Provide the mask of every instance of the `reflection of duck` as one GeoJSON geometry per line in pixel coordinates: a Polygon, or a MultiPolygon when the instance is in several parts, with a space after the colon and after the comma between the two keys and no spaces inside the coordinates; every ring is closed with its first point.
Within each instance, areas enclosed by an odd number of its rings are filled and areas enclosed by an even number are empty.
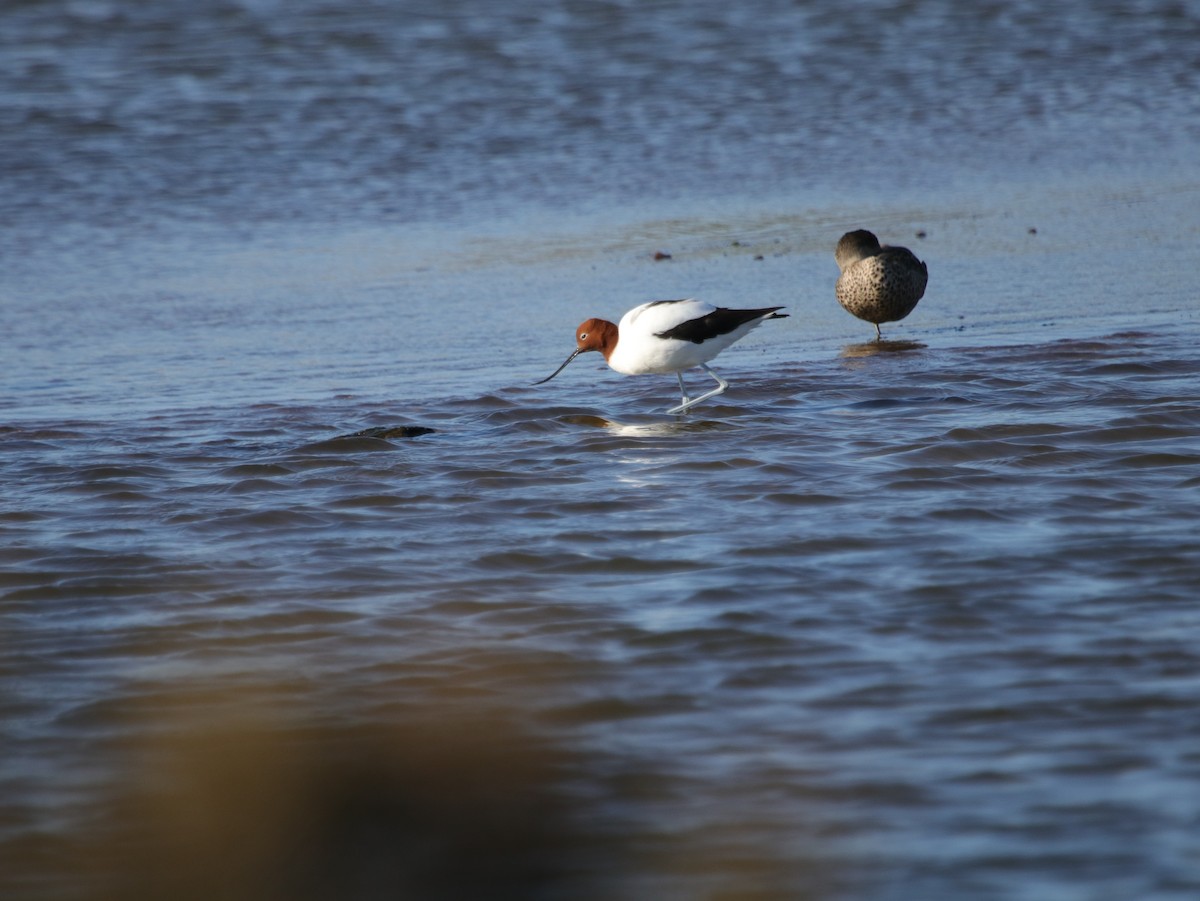
{"type": "Polygon", "coordinates": [[[845,345],[840,355],[843,359],[850,359],[863,358],[888,353],[904,352],[924,349],[926,345],[916,341],[876,339],[868,342],[845,345]]]}
{"type": "Polygon", "coordinates": [[[598,318],[587,319],[576,330],[577,348],[556,371],[536,384],[549,381],[582,352],[601,351],[612,369],[626,375],[675,373],[679,382],[683,402],[667,413],[681,413],[704,400],[724,392],[729,384],[705,365],[723,350],[747,334],[763,320],[787,316],[777,312],[781,307],[753,309],[731,309],[718,307],[693,299],[655,301],[637,306],[626,313],[617,325],[598,318]],[[698,366],[718,382],[718,387],[696,398],[689,398],[680,371],[698,366]]]}
{"type": "Polygon", "coordinates": [[[843,234],[835,251],[835,258],[841,272],[836,284],[836,296],[842,307],[855,316],[876,325],[877,339],[881,339],[880,323],[902,320],[913,310],[924,293],[928,277],[926,264],[905,247],[881,246],[873,233],[861,229],[843,234]]]}

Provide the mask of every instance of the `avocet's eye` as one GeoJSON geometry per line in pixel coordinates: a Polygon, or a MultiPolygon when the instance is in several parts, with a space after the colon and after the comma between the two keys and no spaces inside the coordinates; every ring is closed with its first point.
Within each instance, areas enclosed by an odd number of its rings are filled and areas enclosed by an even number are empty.
{"type": "Polygon", "coordinates": [[[578,340],[583,341],[587,339],[588,335],[589,334],[585,332],[581,332],[578,336],[578,340]]]}

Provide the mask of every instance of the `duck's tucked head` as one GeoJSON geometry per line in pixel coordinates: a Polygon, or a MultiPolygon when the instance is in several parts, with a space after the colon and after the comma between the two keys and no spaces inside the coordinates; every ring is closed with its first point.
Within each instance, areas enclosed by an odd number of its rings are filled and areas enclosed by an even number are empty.
{"type": "Polygon", "coordinates": [[[576,331],[577,353],[592,351],[601,351],[607,358],[617,344],[618,332],[617,326],[606,320],[595,318],[591,318],[580,324],[576,331]]]}
{"type": "Polygon", "coordinates": [[[860,229],[844,234],[839,241],[835,250],[835,259],[840,270],[844,272],[847,267],[863,259],[876,254],[881,250],[881,246],[876,236],[871,231],[860,229]]]}

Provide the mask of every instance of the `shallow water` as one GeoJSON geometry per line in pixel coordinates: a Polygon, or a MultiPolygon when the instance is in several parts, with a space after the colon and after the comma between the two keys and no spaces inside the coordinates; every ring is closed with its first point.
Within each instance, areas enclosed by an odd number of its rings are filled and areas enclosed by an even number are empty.
{"type": "Polygon", "coordinates": [[[1200,479],[1196,267],[1200,226],[1195,3],[987,4],[582,4],[361,5],[24,3],[5,5],[0,146],[3,343],[0,407],[0,895],[17,898],[246,897],[1192,899],[1200,890],[1200,653],[1196,652],[1200,479]],[[575,323],[650,299],[696,294],[723,305],[789,308],[715,361],[730,391],[679,418],[674,378],[621,378],[590,356],[535,388],[569,352],[575,323]],[[914,249],[931,267],[927,297],[880,342],[833,301],[836,237],[861,225],[914,249]]]}
{"type": "MultiPolygon", "coordinates": [[[[360,728],[409,721],[411,708],[468,723],[502,705],[506,727],[576,756],[552,788],[586,802],[561,814],[582,830],[584,885],[613,874],[594,849],[615,832],[618,893],[695,896],[752,883],[782,897],[815,882],[860,896],[1184,897],[1196,890],[1197,677],[1195,590],[1200,548],[1193,525],[1200,479],[1199,355],[1190,334],[1163,330],[1013,347],[852,346],[849,355],[742,376],[732,397],[679,419],[646,413],[670,388],[619,381],[599,390],[607,416],[522,388],[427,406],[418,421],[437,431],[414,438],[342,437],[331,421],[396,422],[359,402],[178,411],[138,420],[11,426],[3,433],[6,681],[4,781],[10,834],[20,835],[47,805],[69,817],[175,719],[276,718],[299,730],[317,721],[332,743],[361,741],[360,728]]],[[[166,829],[186,833],[186,814],[171,810],[166,829]]]]}

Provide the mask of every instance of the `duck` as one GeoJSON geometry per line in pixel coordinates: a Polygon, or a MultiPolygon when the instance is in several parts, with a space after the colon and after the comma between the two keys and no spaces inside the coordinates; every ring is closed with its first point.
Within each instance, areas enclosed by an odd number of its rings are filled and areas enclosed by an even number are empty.
{"type": "Polygon", "coordinates": [[[924,294],[928,280],[928,266],[906,247],[881,245],[875,234],[865,228],[845,233],[839,240],[835,250],[835,259],[841,273],[835,285],[836,299],[849,313],[876,326],[876,340],[882,340],[880,323],[900,321],[910,314],[924,294]]]}

